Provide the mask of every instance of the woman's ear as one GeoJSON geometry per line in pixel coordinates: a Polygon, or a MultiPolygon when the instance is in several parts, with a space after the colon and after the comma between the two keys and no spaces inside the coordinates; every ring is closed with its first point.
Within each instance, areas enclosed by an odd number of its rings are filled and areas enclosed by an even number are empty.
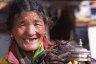
{"type": "Polygon", "coordinates": [[[50,36],[48,27],[46,27],[45,30],[45,37],[49,39],[50,39],[50,36]]]}
{"type": "Polygon", "coordinates": [[[11,40],[15,39],[14,38],[14,36],[12,32],[11,31],[10,36],[11,40]]]}

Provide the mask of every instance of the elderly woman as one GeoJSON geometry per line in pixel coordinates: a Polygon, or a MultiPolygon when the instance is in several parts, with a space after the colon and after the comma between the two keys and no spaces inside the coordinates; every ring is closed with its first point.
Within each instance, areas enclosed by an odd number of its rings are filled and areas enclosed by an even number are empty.
{"type": "MultiPolygon", "coordinates": [[[[46,17],[45,11],[44,10],[40,4],[35,1],[31,0],[17,0],[13,2],[10,8],[9,16],[8,19],[7,23],[8,27],[11,37],[11,46],[10,44],[8,55],[7,55],[4,57],[0,59],[0,64],[66,64],[70,61],[66,60],[61,60],[65,58],[67,59],[67,58],[69,54],[69,51],[68,54],[66,54],[67,52],[59,57],[59,55],[55,55],[54,52],[54,51],[57,52],[52,48],[55,46],[50,47],[51,45],[50,40],[49,42],[45,35],[47,26],[48,20],[46,17]]],[[[62,53],[62,50],[61,51],[62,53]]]]}
{"type": "Polygon", "coordinates": [[[42,52],[50,46],[50,42],[45,38],[46,29],[47,21],[46,16],[44,10],[41,5],[36,2],[37,1],[29,0],[17,0],[15,1],[14,1],[10,8],[9,16],[8,19],[7,23],[9,31],[11,35],[11,42],[12,42],[9,48],[9,51],[7,56],[3,58],[0,59],[0,64],[8,64],[6,63],[13,64],[36,64],[43,63],[43,64],[46,63],[42,59],[46,56],[41,56],[43,55],[42,52]]]}

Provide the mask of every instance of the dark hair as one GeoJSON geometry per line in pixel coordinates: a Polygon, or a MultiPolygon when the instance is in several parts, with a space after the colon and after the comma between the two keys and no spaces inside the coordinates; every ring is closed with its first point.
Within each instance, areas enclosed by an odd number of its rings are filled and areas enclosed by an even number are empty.
{"type": "Polygon", "coordinates": [[[10,7],[10,10],[7,22],[6,23],[8,27],[9,30],[11,30],[13,26],[14,22],[14,18],[15,14],[20,13],[24,11],[34,11],[43,17],[45,25],[47,23],[47,19],[46,16],[45,11],[41,5],[36,1],[32,0],[17,0],[15,1],[14,1],[10,7]]]}
{"type": "MultiPolygon", "coordinates": [[[[69,40],[70,38],[71,33],[70,35],[71,30],[75,31],[74,30],[75,26],[75,18],[73,17],[75,17],[73,13],[74,12],[70,13],[68,13],[72,11],[70,10],[66,9],[62,9],[61,11],[61,15],[57,22],[50,31],[50,38],[53,40],[57,40],[55,39],[62,40],[69,40]],[[72,17],[72,18],[71,19],[71,17],[72,17]]],[[[67,8],[67,7],[66,6],[66,8],[67,8]]]]}

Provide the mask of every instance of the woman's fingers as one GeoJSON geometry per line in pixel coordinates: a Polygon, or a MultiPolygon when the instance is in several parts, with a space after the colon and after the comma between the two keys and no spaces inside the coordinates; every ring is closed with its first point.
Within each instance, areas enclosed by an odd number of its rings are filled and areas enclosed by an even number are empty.
{"type": "Polygon", "coordinates": [[[57,57],[61,58],[64,58],[69,55],[71,54],[71,52],[68,52],[66,53],[61,54],[57,57]]]}

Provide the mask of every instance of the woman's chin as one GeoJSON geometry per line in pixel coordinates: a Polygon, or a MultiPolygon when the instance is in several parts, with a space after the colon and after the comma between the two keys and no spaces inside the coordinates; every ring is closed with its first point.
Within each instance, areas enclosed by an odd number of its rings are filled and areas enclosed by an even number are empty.
{"type": "Polygon", "coordinates": [[[32,45],[26,45],[22,47],[25,51],[34,51],[40,46],[36,44],[32,45]]]}

